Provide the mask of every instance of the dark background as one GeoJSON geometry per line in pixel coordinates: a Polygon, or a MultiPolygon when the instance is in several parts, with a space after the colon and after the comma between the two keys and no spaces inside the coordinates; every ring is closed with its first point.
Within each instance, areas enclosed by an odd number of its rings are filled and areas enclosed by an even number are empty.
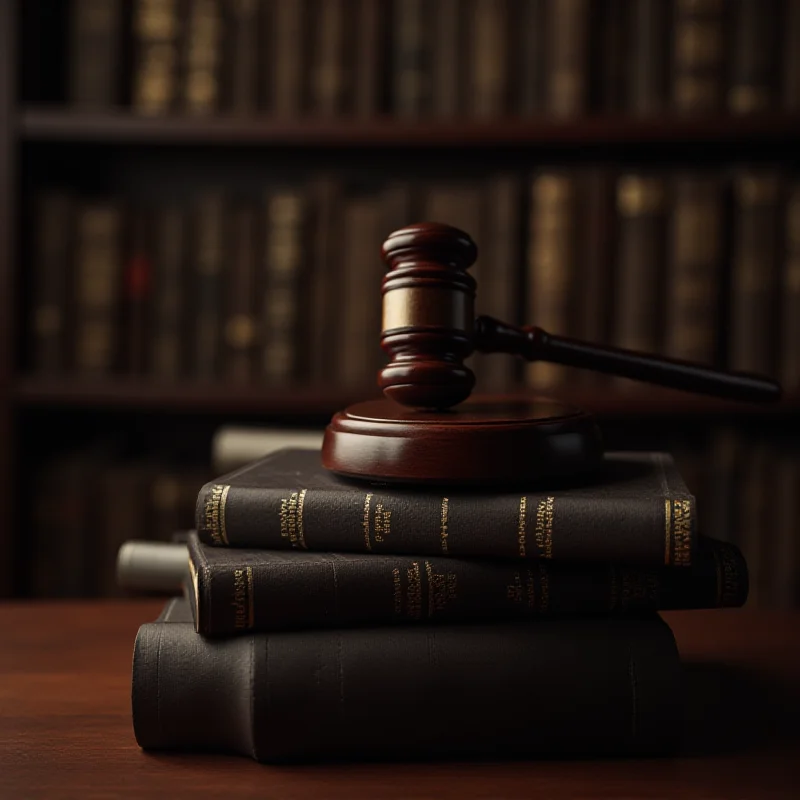
{"type": "Polygon", "coordinates": [[[735,404],[553,368],[539,372],[498,356],[476,363],[479,390],[551,393],[598,413],[608,447],[672,451],[696,499],[703,533],[738,543],[751,566],[751,604],[794,607],[798,600],[800,472],[795,418],[800,408],[800,187],[796,173],[800,101],[800,3],[790,0],[505,0],[411,0],[113,1],[0,0],[0,492],[5,515],[0,531],[0,591],[7,596],[114,595],[113,556],[126,538],[165,538],[192,525],[194,497],[201,483],[246,455],[215,434],[231,424],[284,433],[319,430],[343,405],[377,393],[380,243],[394,227],[431,217],[467,228],[480,248],[478,307],[551,330],[771,375],[784,383],[783,399],[770,407],[735,404]],[[207,229],[196,208],[210,190],[221,200],[223,233],[213,283],[203,276],[207,229]],[[197,351],[201,327],[215,356],[201,368],[197,351]],[[274,209],[301,208],[293,224],[274,209]],[[277,342],[292,352],[279,371],[277,342]]]}

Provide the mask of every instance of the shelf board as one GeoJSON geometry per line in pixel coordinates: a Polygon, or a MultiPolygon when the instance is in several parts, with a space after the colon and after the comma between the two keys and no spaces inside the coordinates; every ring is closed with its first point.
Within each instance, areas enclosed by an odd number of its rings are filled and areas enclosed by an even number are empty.
{"type": "Polygon", "coordinates": [[[789,142],[800,137],[800,114],[784,114],[741,116],[632,118],[627,116],[591,117],[564,120],[512,118],[487,121],[465,120],[407,120],[385,117],[365,120],[300,118],[295,120],[280,120],[264,116],[236,117],[139,116],[125,110],[114,112],[88,112],[59,108],[26,108],[18,115],[17,133],[24,141],[114,142],[119,143],[326,146],[392,146],[399,147],[454,146],[475,147],[499,145],[586,146],[605,144],[660,144],[705,143],[721,144],[789,142]]]}
{"type": "MultiPolygon", "coordinates": [[[[326,387],[271,388],[186,384],[149,384],[128,380],[82,382],[26,377],[17,380],[12,391],[13,402],[18,409],[35,407],[162,411],[186,413],[278,416],[327,416],[352,403],[379,395],[375,388],[333,389],[326,387]]],[[[559,399],[604,417],[654,417],[726,415],[750,416],[800,413],[800,394],[790,394],[776,404],[746,404],[655,387],[646,386],[626,392],[603,391],[559,392],[559,399]]]]}

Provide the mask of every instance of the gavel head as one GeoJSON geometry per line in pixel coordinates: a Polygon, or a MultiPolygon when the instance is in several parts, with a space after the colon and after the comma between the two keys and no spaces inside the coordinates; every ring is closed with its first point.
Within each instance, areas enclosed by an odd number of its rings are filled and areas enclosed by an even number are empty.
{"type": "Polygon", "coordinates": [[[478,247],[466,233],[448,225],[421,222],[390,233],[382,248],[382,255],[389,268],[382,285],[383,307],[381,346],[391,359],[379,374],[378,383],[386,396],[406,406],[431,409],[446,409],[463,401],[470,395],[475,383],[474,373],[462,362],[473,352],[475,281],[466,271],[476,260],[478,247]]]}

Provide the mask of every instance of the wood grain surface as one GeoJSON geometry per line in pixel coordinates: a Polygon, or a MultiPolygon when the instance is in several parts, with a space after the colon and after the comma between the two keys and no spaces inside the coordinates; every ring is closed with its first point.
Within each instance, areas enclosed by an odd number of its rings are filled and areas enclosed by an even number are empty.
{"type": "Polygon", "coordinates": [[[729,610],[672,612],[664,615],[673,628],[686,666],[687,732],[683,757],[667,759],[482,763],[348,764],[281,768],[259,765],[243,757],[144,753],[134,740],[130,716],[130,675],[133,640],[139,624],[157,616],[162,601],[126,601],[6,603],[0,606],[0,798],[224,797],[295,798],[567,798],[747,798],[798,797],[800,771],[800,614],[729,610]]]}

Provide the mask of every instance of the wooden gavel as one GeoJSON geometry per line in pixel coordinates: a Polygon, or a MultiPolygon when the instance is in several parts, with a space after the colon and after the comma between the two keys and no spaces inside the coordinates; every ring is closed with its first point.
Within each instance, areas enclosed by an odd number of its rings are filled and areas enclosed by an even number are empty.
{"type": "Polygon", "coordinates": [[[699,364],[617,348],[606,347],[548,333],[534,326],[518,327],[484,316],[474,317],[476,282],[466,271],[477,259],[477,246],[467,233],[447,225],[422,222],[391,233],[383,245],[382,256],[390,269],[383,280],[383,318],[381,346],[391,360],[379,373],[379,385],[387,397],[407,407],[445,410],[468,398],[475,384],[475,376],[463,361],[474,352],[515,354],[531,361],[540,360],[583,368],[690,391],[746,401],[775,401],[781,396],[780,384],[759,375],[715,370],[699,364]]]}

